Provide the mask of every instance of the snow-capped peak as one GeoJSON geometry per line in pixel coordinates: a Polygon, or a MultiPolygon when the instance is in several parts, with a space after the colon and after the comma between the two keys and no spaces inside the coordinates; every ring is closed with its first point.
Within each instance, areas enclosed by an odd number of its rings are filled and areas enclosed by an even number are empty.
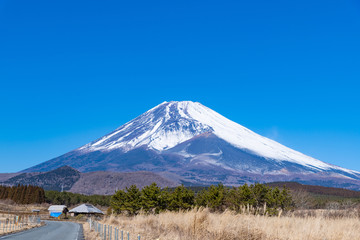
{"type": "Polygon", "coordinates": [[[298,152],[272,140],[259,135],[248,129],[228,119],[207,107],[197,102],[187,101],[173,101],[162,103],[129,122],[120,127],[113,132],[95,141],[80,148],[83,151],[108,151],[116,149],[120,149],[126,151],[145,145],[147,147],[158,151],[162,151],[173,147],[198,135],[208,132],[212,133],[236,147],[252,153],[259,156],[279,162],[286,161],[295,163],[319,170],[337,169],[351,173],[356,172],[328,164],[298,152]]]}
{"type": "Polygon", "coordinates": [[[83,150],[93,151],[98,150],[104,151],[108,150],[119,149],[126,151],[145,145],[149,148],[160,151],[173,147],[180,143],[190,139],[200,134],[213,131],[210,127],[200,122],[193,119],[184,113],[187,111],[188,105],[193,102],[164,102],[153,108],[131,121],[118,128],[113,132],[81,148],[83,150]]]}

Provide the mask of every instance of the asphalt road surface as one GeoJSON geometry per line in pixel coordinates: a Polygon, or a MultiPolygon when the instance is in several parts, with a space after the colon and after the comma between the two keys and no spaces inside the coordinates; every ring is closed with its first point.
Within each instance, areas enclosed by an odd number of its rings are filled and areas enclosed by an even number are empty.
{"type": "Polygon", "coordinates": [[[46,225],[41,227],[32,229],[18,233],[13,234],[2,237],[0,237],[0,240],[39,240],[81,240],[80,228],[80,224],[71,222],[46,221],[45,220],[46,225]]]}

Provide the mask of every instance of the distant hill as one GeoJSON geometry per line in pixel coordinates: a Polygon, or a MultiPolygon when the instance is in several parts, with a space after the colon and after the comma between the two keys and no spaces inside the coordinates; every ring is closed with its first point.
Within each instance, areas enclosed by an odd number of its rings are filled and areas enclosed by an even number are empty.
{"type": "Polygon", "coordinates": [[[105,172],[97,171],[99,172],[82,173],[80,179],[74,184],[70,190],[70,192],[79,193],[89,195],[93,194],[110,195],[114,194],[117,189],[123,189],[130,186],[134,184],[139,188],[149,185],[155,181],[159,187],[173,187],[179,185],[173,181],[171,181],[157,174],[150,172],[143,172],[145,171],[127,173],[115,172],[105,172]]]}
{"type": "Polygon", "coordinates": [[[151,172],[145,172],[145,171],[125,173],[121,172],[105,172],[99,171],[86,173],[82,173],[71,167],[67,166],[63,166],[59,168],[51,171],[38,173],[24,173],[13,176],[8,174],[8,179],[4,177],[5,181],[0,182],[0,184],[9,185],[32,185],[39,186],[47,190],[53,190],[60,191],[63,189],[65,191],[90,195],[94,194],[107,195],[112,195],[118,189],[123,189],[132,185],[136,185],[140,188],[155,182],[161,187],[173,187],[179,185],[179,182],[167,179],[167,178],[151,172]]]}
{"type": "Polygon", "coordinates": [[[42,173],[26,173],[20,174],[5,181],[3,183],[7,185],[19,185],[17,184],[26,185],[32,185],[39,186],[47,190],[55,190],[59,191],[63,189],[64,190],[70,190],[74,183],[80,179],[80,172],[68,166],[64,166],[57,169],[48,172],[42,173]]]}
{"type": "Polygon", "coordinates": [[[20,173],[0,173],[0,182],[3,182],[13,177],[22,174],[20,173]]]}
{"type": "Polygon", "coordinates": [[[322,195],[335,196],[347,198],[360,198],[360,191],[355,191],[341,188],[327,187],[312,185],[306,185],[295,182],[274,182],[270,183],[267,183],[268,186],[273,187],[279,187],[281,188],[285,186],[291,190],[298,191],[304,191],[313,194],[322,195]]]}

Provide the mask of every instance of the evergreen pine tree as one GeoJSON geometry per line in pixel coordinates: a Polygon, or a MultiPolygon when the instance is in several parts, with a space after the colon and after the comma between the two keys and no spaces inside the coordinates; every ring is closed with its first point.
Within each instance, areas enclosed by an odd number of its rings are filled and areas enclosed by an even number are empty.
{"type": "Polygon", "coordinates": [[[148,213],[152,211],[155,211],[155,213],[159,213],[160,209],[160,203],[159,205],[161,190],[155,183],[150,184],[152,185],[146,186],[141,190],[141,207],[144,211],[148,213]]]}
{"type": "Polygon", "coordinates": [[[125,199],[124,203],[122,207],[122,210],[127,212],[130,215],[134,215],[138,213],[141,208],[141,206],[140,202],[141,198],[140,199],[141,194],[140,190],[135,186],[137,185],[133,185],[128,188],[126,188],[126,192],[125,199]]]}
{"type": "Polygon", "coordinates": [[[186,188],[182,185],[177,187],[176,187],[174,191],[170,194],[169,199],[169,207],[168,205],[169,210],[177,211],[180,210],[187,210],[192,208],[194,204],[194,193],[193,191],[186,188]]]}

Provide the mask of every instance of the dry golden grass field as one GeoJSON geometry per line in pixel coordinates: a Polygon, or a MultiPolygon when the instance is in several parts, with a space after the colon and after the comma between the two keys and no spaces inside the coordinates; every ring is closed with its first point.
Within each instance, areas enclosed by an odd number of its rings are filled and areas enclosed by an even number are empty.
{"type": "Polygon", "coordinates": [[[13,201],[9,200],[0,200],[0,213],[5,213],[24,214],[30,214],[32,209],[36,209],[40,210],[40,213],[46,213],[47,215],[48,211],[47,210],[49,206],[50,205],[45,203],[41,204],[28,204],[24,205],[20,204],[15,204],[13,201]]]}
{"type": "Polygon", "coordinates": [[[24,205],[16,204],[9,200],[0,200],[0,236],[6,234],[21,231],[35,227],[39,226],[39,224],[32,222],[31,218],[35,215],[32,211],[32,209],[38,209],[42,215],[47,214],[48,204],[34,204],[24,205]],[[18,224],[14,224],[15,220],[17,215],[19,218],[18,224]]]}
{"type": "Polygon", "coordinates": [[[36,219],[31,219],[32,216],[22,216],[10,214],[0,214],[0,236],[21,231],[27,230],[36,227],[40,226],[44,223],[38,223],[34,220],[36,219]],[[18,218],[18,221],[16,221],[16,216],[21,218],[18,218]]]}
{"type": "MultiPolygon", "coordinates": [[[[237,239],[256,240],[326,240],[351,240],[360,239],[360,222],[357,209],[352,210],[345,213],[340,211],[331,210],[300,212],[295,212],[285,216],[272,217],[247,214],[238,214],[228,211],[221,213],[211,213],[206,209],[201,209],[184,212],[166,212],[156,215],[138,215],[133,217],[121,216],[111,216],[103,220],[102,222],[122,229],[130,232],[133,237],[140,233],[142,240],[153,240],[157,239],[164,240],[233,240],[237,239]]],[[[100,239],[93,233],[89,234],[89,228],[86,223],[84,227],[86,233],[87,239],[100,239]]]]}

